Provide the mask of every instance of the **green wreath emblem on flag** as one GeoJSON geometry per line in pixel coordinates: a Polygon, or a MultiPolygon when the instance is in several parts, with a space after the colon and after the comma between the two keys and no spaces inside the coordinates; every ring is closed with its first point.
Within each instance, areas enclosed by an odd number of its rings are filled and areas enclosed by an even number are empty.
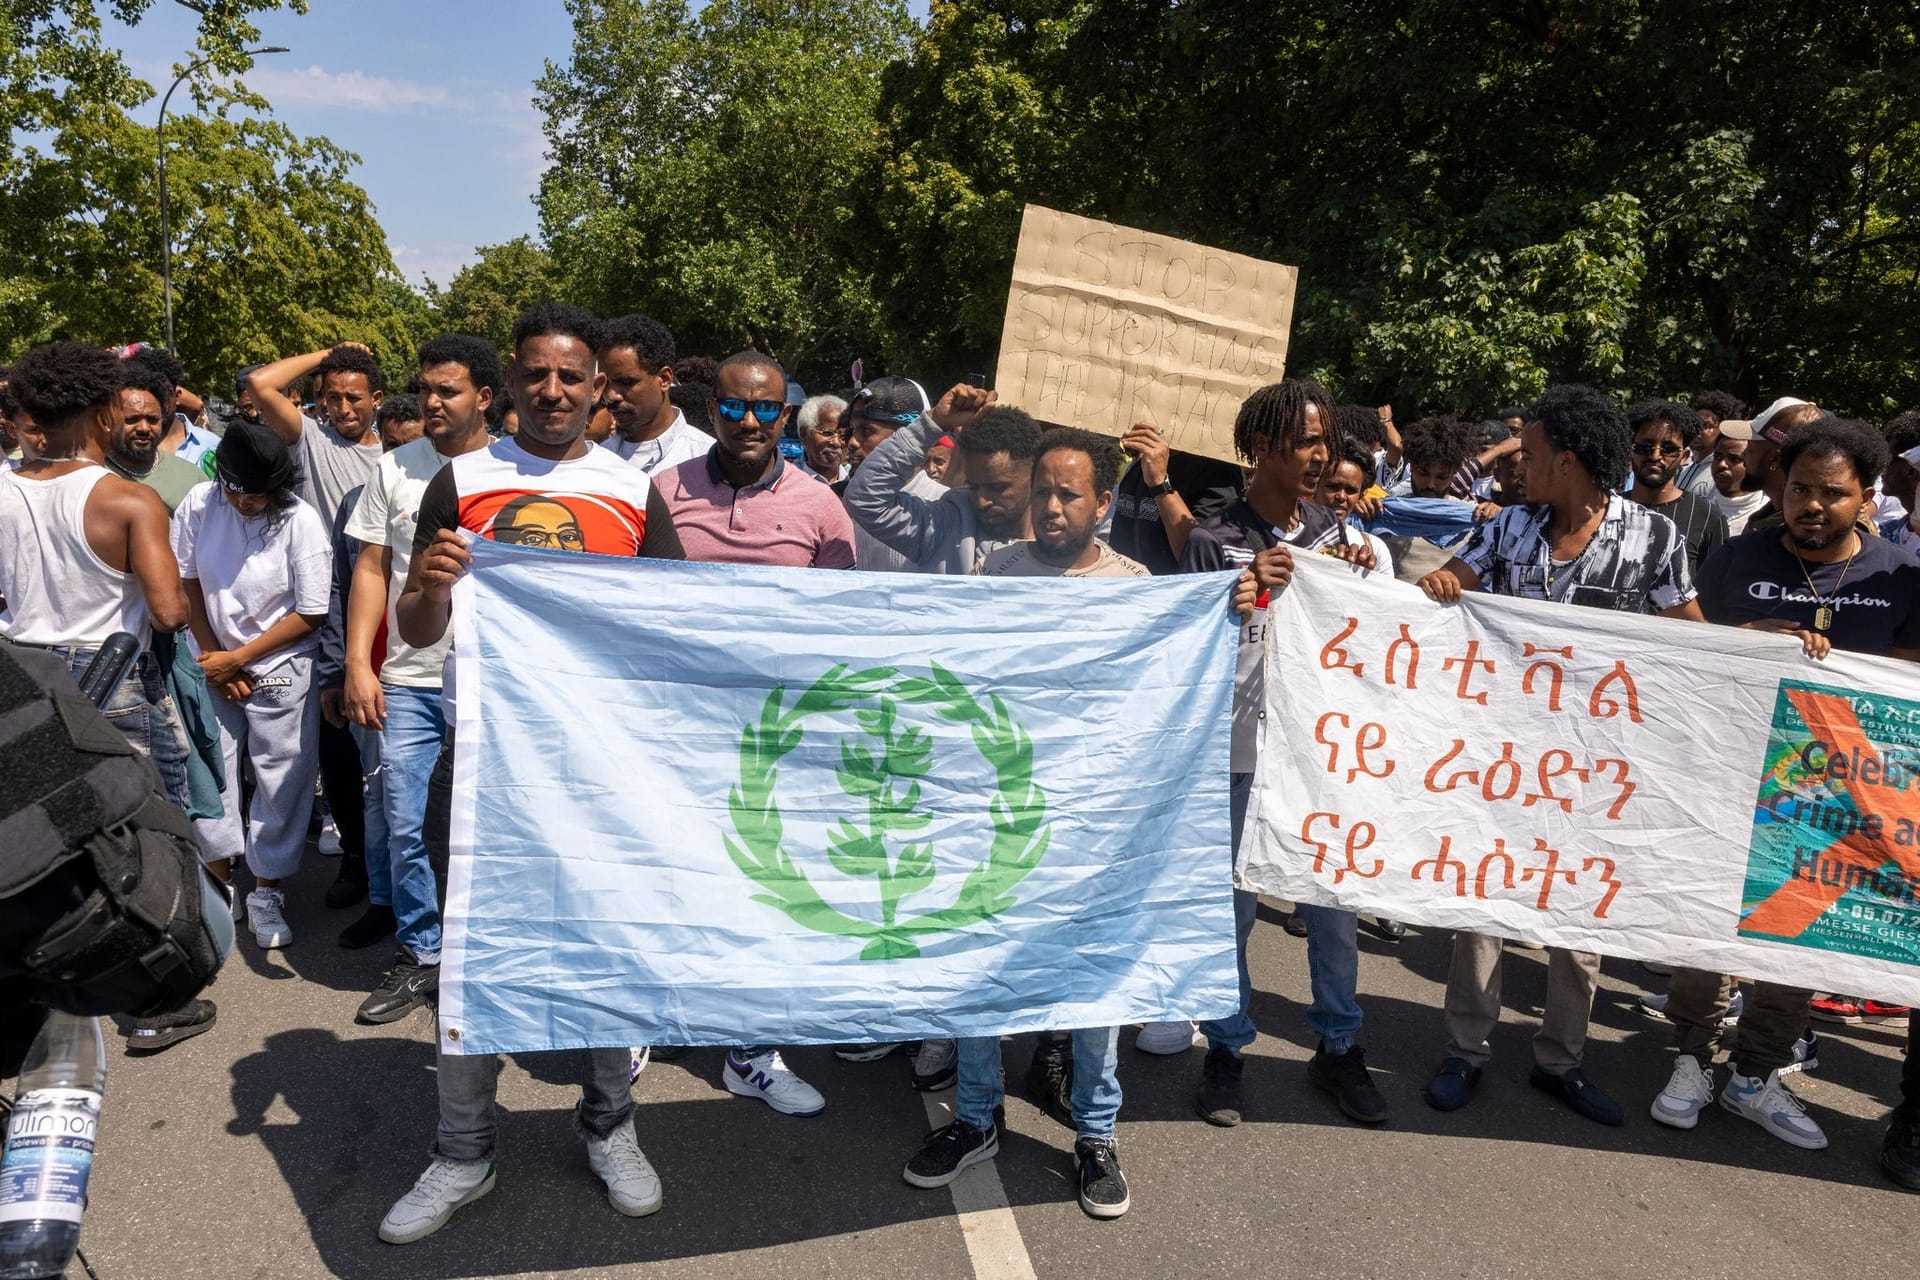
{"type": "Polygon", "coordinates": [[[785,684],[771,690],[757,719],[742,730],[739,780],[727,797],[734,830],[724,841],[732,862],[762,890],[751,899],[781,911],[803,927],[826,934],[866,940],[861,959],[888,959],[918,956],[916,938],[957,930],[988,920],[1017,901],[1010,893],[1044,858],[1050,838],[1045,794],[1034,785],[1032,741],[996,694],[983,705],[947,670],[935,662],[926,676],[907,675],[890,666],[851,671],[842,663],[824,673],[788,705],[785,684]],[[880,921],[852,917],[826,902],[784,848],[783,820],[775,797],[780,762],[801,743],[809,716],[855,709],[863,741],[842,743],[838,776],[843,792],[866,807],[866,826],[843,819],[833,831],[826,857],[842,875],[875,878],[879,891],[880,921]],[[923,731],[901,723],[901,705],[928,706],[945,721],[969,725],[975,747],[995,773],[996,787],[989,811],[993,835],[987,857],[969,873],[953,905],[921,914],[901,913],[902,900],[931,887],[936,877],[931,841],[898,841],[931,826],[932,816],[920,809],[921,780],[931,769],[932,743],[923,731]],[[890,854],[888,836],[896,836],[897,854],[890,854]]]}

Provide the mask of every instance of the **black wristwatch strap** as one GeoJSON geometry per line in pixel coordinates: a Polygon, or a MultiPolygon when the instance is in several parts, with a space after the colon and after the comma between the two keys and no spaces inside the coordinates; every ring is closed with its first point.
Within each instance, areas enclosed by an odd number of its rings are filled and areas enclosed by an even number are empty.
{"type": "Polygon", "coordinates": [[[1149,497],[1156,498],[1175,492],[1175,487],[1170,479],[1148,488],[1146,492],[1149,497]]]}

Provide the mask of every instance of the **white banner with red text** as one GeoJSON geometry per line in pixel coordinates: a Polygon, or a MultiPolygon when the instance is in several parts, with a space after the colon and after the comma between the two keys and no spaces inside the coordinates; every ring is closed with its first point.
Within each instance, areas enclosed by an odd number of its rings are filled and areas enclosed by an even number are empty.
{"type": "Polygon", "coordinates": [[[1413,587],[1318,557],[1300,557],[1293,583],[1271,602],[1262,747],[1236,876],[1242,887],[1437,928],[1465,930],[1915,1005],[1920,998],[1920,675],[1911,664],[1837,652],[1816,663],[1788,636],[1478,594],[1453,607],[1434,604],[1413,587]]]}

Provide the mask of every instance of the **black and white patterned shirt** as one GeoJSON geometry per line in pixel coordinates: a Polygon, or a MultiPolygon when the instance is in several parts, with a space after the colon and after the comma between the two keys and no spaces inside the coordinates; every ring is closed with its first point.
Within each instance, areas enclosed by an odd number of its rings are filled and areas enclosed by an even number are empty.
{"type": "Polygon", "coordinates": [[[1497,594],[1640,613],[1660,613],[1691,601],[1697,596],[1689,569],[1686,544],[1671,520],[1617,494],[1610,494],[1605,515],[1583,551],[1569,563],[1551,561],[1551,508],[1543,504],[1509,507],[1493,520],[1478,526],[1455,555],[1478,575],[1485,589],[1497,594]]]}

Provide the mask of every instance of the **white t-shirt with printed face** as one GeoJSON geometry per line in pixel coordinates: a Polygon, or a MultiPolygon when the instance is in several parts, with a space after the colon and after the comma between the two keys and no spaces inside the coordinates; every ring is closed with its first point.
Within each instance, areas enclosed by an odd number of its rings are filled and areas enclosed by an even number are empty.
{"type": "MultiPolygon", "coordinates": [[[[197,580],[204,595],[210,628],[219,644],[229,652],[257,639],[290,613],[323,617],[328,613],[332,581],[331,538],[317,511],[299,499],[287,510],[250,519],[241,515],[211,481],[191,489],[172,517],[170,540],[183,578],[197,580]]],[[[289,658],[316,650],[321,640],[317,630],[298,642],[248,665],[256,674],[271,671],[289,658]]]]}
{"type": "Polygon", "coordinates": [[[395,610],[408,576],[420,504],[429,481],[450,461],[426,437],[411,442],[383,456],[346,525],[345,533],[363,544],[388,547],[391,555],[387,595],[387,655],[379,676],[383,684],[416,688],[440,688],[445,660],[452,641],[451,627],[438,643],[423,650],[406,644],[400,637],[395,610]]]}

